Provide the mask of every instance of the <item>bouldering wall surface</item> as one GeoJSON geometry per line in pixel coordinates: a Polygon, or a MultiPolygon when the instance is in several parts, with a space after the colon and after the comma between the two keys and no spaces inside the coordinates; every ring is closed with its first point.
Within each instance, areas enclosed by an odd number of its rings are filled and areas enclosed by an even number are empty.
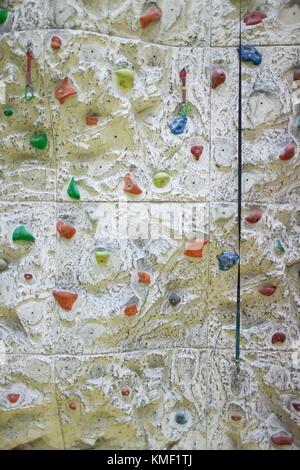
{"type": "MultiPolygon", "coordinates": [[[[139,20],[147,5],[139,0],[4,0],[0,2],[0,135],[0,250],[0,449],[300,449],[299,307],[300,233],[299,146],[300,10],[300,1],[241,1],[221,0],[158,0],[162,18],[142,29],[139,20]],[[128,211],[135,201],[166,211],[175,204],[193,205],[204,213],[203,235],[208,241],[200,258],[184,256],[185,241],[200,236],[188,227],[182,239],[104,238],[101,230],[120,201],[128,202],[128,211]],[[243,210],[241,256],[242,303],[241,374],[236,381],[234,357],[237,268],[220,272],[216,256],[225,250],[238,250],[237,212],[238,52],[240,23],[243,43],[255,46],[262,55],[262,64],[242,63],[243,114],[243,210]],[[187,66],[187,95],[189,110],[187,131],[179,135],[171,134],[167,121],[178,112],[181,95],[179,72],[187,66]],[[57,87],[65,77],[76,91],[62,103],[57,97],[57,87]],[[124,193],[124,175],[131,173],[141,194],[124,193]],[[32,84],[35,97],[27,102],[24,97],[28,61],[32,84]],[[119,87],[117,71],[126,69],[124,79],[129,88],[119,87]],[[215,70],[218,86],[212,88],[211,77],[215,70]],[[28,55],[28,42],[32,43],[32,61],[28,55]],[[221,69],[226,79],[219,82],[221,69]]],[[[135,218],[142,226],[147,214],[143,211],[135,218]]]]}

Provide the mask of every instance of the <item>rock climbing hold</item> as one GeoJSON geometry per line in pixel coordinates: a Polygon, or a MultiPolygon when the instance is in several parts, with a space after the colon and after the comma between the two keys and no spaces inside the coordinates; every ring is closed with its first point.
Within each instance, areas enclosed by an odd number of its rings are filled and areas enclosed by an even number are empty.
{"type": "Polygon", "coordinates": [[[150,284],[151,280],[150,274],[146,272],[138,272],[138,274],[139,282],[142,283],[146,284],[150,284]]]}
{"type": "Polygon", "coordinates": [[[185,413],[180,411],[175,414],[175,420],[177,424],[182,425],[186,424],[187,423],[187,419],[186,418],[185,413]]]}
{"type": "Polygon", "coordinates": [[[277,332],[273,334],[272,339],[272,344],[284,343],[286,341],[286,337],[285,333],[281,332],[277,332]]]}
{"type": "Polygon", "coordinates": [[[98,249],[95,253],[95,257],[98,264],[107,264],[108,261],[110,256],[110,253],[105,250],[98,249]]]}
{"type": "Polygon", "coordinates": [[[67,194],[70,195],[68,196],[74,199],[80,200],[80,194],[76,183],[74,177],[72,177],[67,190],[67,194]]]}
{"type": "Polygon", "coordinates": [[[134,82],[134,78],[133,71],[128,69],[120,69],[115,72],[117,78],[117,82],[120,87],[127,89],[133,88],[134,82]]]}
{"type": "Polygon", "coordinates": [[[38,134],[40,135],[35,135],[31,137],[30,141],[30,145],[35,148],[43,150],[47,147],[48,143],[48,138],[46,134],[38,134]]]}
{"type": "Polygon", "coordinates": [[[160,8],[155,4],[151,5],[150,5],[139,19],[141,28],[144,29],[151,23],[159,21],[162,15],[162,12],[160,8]]]}
{"type": "Polygon", "coordinates": [[[56,290],[52,293],[55,299],[64,310],[71,311],[74,304],[78,297],[78,294],[67,291],[56,291],[56,290]]]}
{"type": "Polygon", "coordinates": [[[239,255],[237,254],[238,253],[225,251],[218,255],[217,254],[217,258],[219,263],[219,269],[223,271],[227,271],[233,267],[239,259],[239,255]]]}
{"type": "Polygon", "coordinates": [[[267,18],[267,16],[264,12],[260,11],[253,11],[255,12],[248,13],[244,18],[244,22],[247,26],[251,26],[256,25],[262,23],[265,18],[267,18]]]}
{"type": "Polygon", "coordinates": [[[285,433],[278,433],[271,436],[271,441],[274,445],[279,446],[288,446],[292,444],[294,440],[293,436],[289,434],[285,433]]]}
{"type": "Polygon", "coordinates": [[[78,408],[79,407],[77,402],[75,401],[71,401],[69,404],[69,408],[74,411],[76,411],[78,408]]]}
{"type": "Polygon", "coordinates": [[[4,109],[3,112],[6,117],[9,117],[13,115],[14,113],[13,109],[10,107],[8,107],[4,109]]]}
{"type": "Polygon", "coordinates": [[[294,409],[298,412],[300,412],[300,402],[292,402],[292,405],[294,409]]]}
{"type": "Polygon", "coordinates": [[[30,273],[25,273],[24,276],[25,279],[28,280],[32,280],[33,279],[33,275],[30,273]]]}
{"type": "Polygon", "coordinates": [[[179,295],[176,293],[171,293],[169,296],[169,303],[173,306],[175,306],[180,303],[181,299],[179,295]]]}
{"type": "Polygon", "coordinates": [[[279,239],[275,239],[274,242],[274,248],[276,252],[280,254],[284,254],[285,252],[285,250],[279,239]]]}
{"type": "Polygon", "coordinates": [[[168,126],[172,134],[177,135],[181,134],[186,130],[187,122],[187,118],[188,117],[179,115],[180,116],[177,116],[170,118],[168,122],[168,126]]]}
{"type": "Polygon", "coordinates": [[[130,389],[127,387],[122,387],[121,390],[121,395],[124,396],[129,396],[130,394],[130,389]]]}
{"type": "Polygon", "coordinates": [[[269,284],[268,283],[261,285],[258,289],[259,293],[265,296],[272,296],[275,292],[277,288],[277,287],[272,284],[269,284]]]}
{"type": "Polygon", "coordinates": [[[19,400],[20,396],[20,394],[16,393],[11,393],[7,395],[7,398],[10,403],[14,404],[19,400]]]}
{"type": "Polygon", "coordinates": [[[196,239],[191,241],[186,242],[184,251],[184,255],[190,257],[198,258],[202,258],[203,256],[203,249],[206,244],[208,244],[208,240],[200,240],[196,239]]]}
{"type": "Polygon", "coordinates": [[[225,71],[219,68],[217,68],[213,70],[211,80],[212,88],[215,89],[226,81],[226,76],[225,71]]]}
{"type": "Polygon", "coordinates": [[[98,116],[94,115],[89,115],[87,116],[86,117],[86,124],[89,125],[97,125],[99,121],[99,120],[98,116]]]}
{"type": "Polygon", "coordinates": [[[292,159],[294,156],[296,151],[296,147],[294,144],[290,143],[291,144],[288,144],[282,153],[279,157],[280,160],[284,161],[292,159]]]}
{"type": "Polygon", "coordinates": [[[0,8],[0,25],[4,24],[7,20],[9,14],[8,9],[4,8],[0,8]]]}
{"type": "Polygon", "coordinates": [[[29,232],[27,230],[24,226],[18,226],[14,231],[12,235],[12,240],[15,241],[28,241],[33,242],[35,241],[35,237],[29,232]]]}
{"type": "Polygon", "coordinates": [[[66,239],[70,239],[75,235],[76,231],[76,229],[70,224],[62,222],[64,221],[59,220],[57,223],[56,227],[58,232],[62,237],[66,239]]]}
{"type": "Polygon", "coordinates": [[[57,36],[53,36],[51,39],[51,45],[52,49],[60,49],[62,44],[62,40],[57,36]]]}
{"type": "Polygon", "coordinates": [[[138,313],[138,309],[136,305],[132,303],[126,305],[124,310],[124,314],[129,317],[133,316],[138,313]]]}
{"type": "Polygon", "coordinates": [[[55,91],[55,97],[59,100],[62,105],[66,99],[67,98],[78,93],[76,89],[70,82],[68,77],[65,77],[58,85],[55,91]]]}
{"type": "Polygon", "coordinates": [[[252,209],[245,218],[245,221],[249,223],[250,224],[254,224],[258,222],[261,219],[262,215],[262,211],[261,211],[258,209],[252,209]]]}
{"type": "Polygon", "coordinates": [[[253,46],[248,45],[244,45],[240,47],[242,48],[238,48],[238,52],[242,60],[246,62],[251,62],[255,65],[259,65],[260,64],[262,60],[262,56],[260,52],[253,46]]]}
{"type": "Polygon", "coordinates": [[[293,80],[295,81],[300,80],[300,68],[295,70],[294,69],[293,80]]]}
{"type": "Polygon", "coordinates": [[[2,272],[7,269],[8,265],[8,264],[4,259],[0,258],[0,272],[2,272]]]}
{"type": "Polygon", "coordinates": [[[239,413],[235,413],[230,416],[230,417],[232,421],[237,422],[241,421],[242,417],[239,413]]]}
{"type": "Polygon", "coordinates": [[[193,156],[194,156],[197,161],[199,160],[202,154],[204,147],[201,145],[196,145],[191,147],[191,152],[193,156]]]}
{"type": "Polygon", "coordinates": [[[143,192],[139,187],[134,179],[130,173],[127,173],[124,178],[124,189],[123,187],[124,192],[126,192],[133,195],[138,195],[142,193],[143,192]]]}
{"type": "Polygon", "coordinates": [[[167,173],[163,172],[158,172],[153,176],[152,180],[155,186],[159,188],[163,188],[164,187],[168,184],[170,180],[170,176],[167,173]]]}

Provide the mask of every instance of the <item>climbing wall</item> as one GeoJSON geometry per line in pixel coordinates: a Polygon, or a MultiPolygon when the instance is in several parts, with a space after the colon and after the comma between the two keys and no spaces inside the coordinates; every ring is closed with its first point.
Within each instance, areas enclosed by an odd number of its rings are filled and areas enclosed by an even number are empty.
{"type": "Polygon", "coordinates": [[[300,342],[299,338],[300,214],[299,151],[300,137],[300,26],[300,0],[241,1],[220,0],[158,0],[155,4],[137,0],[0,0],[0,440],[0,449],[300,449],[300,342]],[[241,259],[242,326],[240,372],[237,376],[234,358],[238,238],[237,217],[238,178],[239,44],[240,24],[244,46],[240,51],[242,61],[243,173],[241,259]]]}

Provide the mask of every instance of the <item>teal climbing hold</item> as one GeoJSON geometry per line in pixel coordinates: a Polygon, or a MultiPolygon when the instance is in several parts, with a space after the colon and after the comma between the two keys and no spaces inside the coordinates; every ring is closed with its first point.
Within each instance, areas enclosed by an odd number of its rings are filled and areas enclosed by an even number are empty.
{"type": "Polygon", "coordinates": [[[285,252],[285,250],[279,239],[275,239],[274,242],[274,247],[276,252],[280,254],[284,254],[285,252]]]}
{"type": "Polygon", "coordinates": [[[28,241],[33,242],[35,241],[35,237],[23,226],[18,226],[14,231],[12,235],[12,240],[15,241],[28,241]]]}
{"type": "Polygon", "coordinates": [[[69,196],[70,197],[74,199],[80,200],[80,194],[76,183],[74,178],[73,176],[70,182],[68,187],[67,192],[69,196]]]}
{"type": "Polygon", "coordinates": [[[8,107],[4,109],[3,112],[6,117],[9,117],[13,115],[14,113],[13,109],[9,107],[8,107]]]}

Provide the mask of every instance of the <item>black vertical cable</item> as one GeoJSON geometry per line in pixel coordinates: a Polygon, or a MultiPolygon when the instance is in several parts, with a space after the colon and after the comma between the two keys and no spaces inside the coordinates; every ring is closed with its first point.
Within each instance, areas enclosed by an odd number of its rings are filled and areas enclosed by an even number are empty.
{"type": "Polygon", "coordinates": [[[239,256],[237,270],[237,291],[236,314],[236,335],[235,356],[235,360],[238,366],[240,359],[240,340],[241,318],[240,306],[241,304],[241,237],[241,223],[242,201],[242,48],[241,5],[240,1],[240,17],[239,40],[239,79],[238,102],[238,252],[239,256]]]}

